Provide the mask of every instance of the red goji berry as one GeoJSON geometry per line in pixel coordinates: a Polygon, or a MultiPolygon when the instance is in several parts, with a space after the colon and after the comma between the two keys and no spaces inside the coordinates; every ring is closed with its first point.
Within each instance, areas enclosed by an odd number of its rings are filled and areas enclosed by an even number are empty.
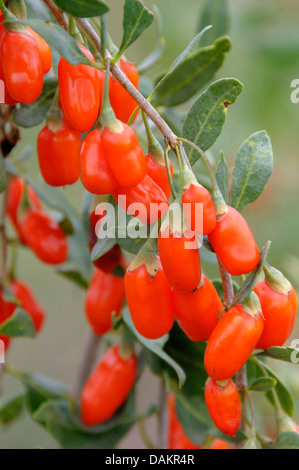
{"type": "Polygon", "coordinates": [[[241,405],[238,390],[234,382],[230,379],[224,382],[227,383],[218,383],[211,379],[208,379],[205,388],[205,402],[210,415],[214,423],[219,430],[233,438],[236,434],[239,428],[241,421],[241,405]]]}
{"type": "MultiPolygon", "coordinates": [[[[36,332],[40,332],[42,328],[45,318],[45,313],[43,309],[39,304],[33,295],[30,288],[24,283],[14,279],[11,282],[9,287],[16,298],[19,301],[20,305],[32,319],[36,332]]],[[[15,305],[12,304],[14,309],[15,305]]]]}
{"type": "Polygon", "coordinates": [[[62,263],[67,259],[68,251],[68,245],[66,236],[56,221],[47,214],[39,210],[28,210],[28,211],[19,223],[19,228],[26,245],[31,248],[31,249],[40,260],[46,263],[54,265],[62,263]]]}
{"type": "Polygon", "coordinates": [[[9,30],[6,33],[2,41],[1,48],[1,56],[3,71],[5,79],[5,83],[9,93],[14,100],[26,104],[31,104],[40,96],[43,86],[43,72],[42,63],[36,41],[33,37],[26,33],[9,30]]]}
{"type": "Polygon", "coordinates": [[[198,184],[192,184],[183,192],[182,200],[183,204],[189,204],[189,210],[185,210],[186,215],[190,230],[194,232],[198,235],[207,235],[215,229],[216,225],[216,214],[214,205],[212,199],[208,190],[202,186],[198,184]],[[198,212],[196,204],[202,204],[202,227],[201,225],[201,221],[197,222],[196,213],[198,212]]]}
{"type": "MultiPolygon", "coordinates": [[[[160,164],[156,161],[149,155],[146,156],[147,164],[147,175],[162,189],[165,194],[168,200],[171,194],[171,190],[169,182],[165,165],[160,164]]],[[[170,173],[173,177],[173,166],[170,160],[169,162],[170,168],[170,173]]]]}
{"type": "Polygon", "coordinates": [[[248,273],[254,270],[257,266],[259,262],[259,251],[252,233],[247,223],[240,213],[232,207],[228,207],[228,212],[222,220],[216,224],[216,228],[208,235],[211,244],[224,267],[230,274],[236,276],[248,273]]]}
{"type": "Polygon", "coordinates": [[[88,379],[83,389],[81,396],[81,414],[82,422],[87,426],[93,426],[109,420],[124,402],[132,389],[136,378],[137,370],[137,358],[133,352],[123,357],[120,346],[117,345],[110,348],[106,353],[88,379]]]}
{"type": "MultiPolygon", "coordinates": [[[[111,105],[113,109],[117,119],[125,123],[127,123],[130,117],[134,110],[138,105],[137,103],[129,94],[117,80],[112,76],[111,77],[109,83],[109,94],[111,105]]],[[[134,87],[138,89],[139,83],[139,75],[137,70],[135,66],[131,63],[127,62],[123,60],[120,60],[120,68],[134,86],[134,87]]]]}
{"type": "Polygon", "coordinates": [[[52,64],[52,57],[51,50],[49,46],[45,40],[37,33],[32,29],[30,27],[26,27],[27,31],[32,35],[36,42],[39,51],[42,64],[43,72],[45,74],[46,74],[50,71],[52,64]]]}
{"type": "Polygon", "coordinates": [[[180,326],[191,341],[203,341],[208,340],[218,321],[220,312],[223,307],[222,302],[215,288],[208,278],[202,275],[202,281],[200,287],[193,292],[189,293],[181,292],[175,289],[173,291],[174,306],[176,318],[180,326]]]}
{"type": "Polygon", "coordinates": [[[109,273],[107,273],[97,268],[94,273],[86,295],[85,306],[85,311],[88,321],[96,335],[103,335],[109,331],[112,327],[112,313],[114,312],[116,316],[120,315],[121,308],[124,301],[125,295],[124,279],[109,273]]]}

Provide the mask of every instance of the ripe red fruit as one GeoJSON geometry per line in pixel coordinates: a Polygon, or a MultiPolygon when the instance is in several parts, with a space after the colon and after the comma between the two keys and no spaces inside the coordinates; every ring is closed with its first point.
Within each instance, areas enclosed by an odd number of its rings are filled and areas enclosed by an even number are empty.
{"type": "Polygon", "coordinates": [[[39,133],[37,144],[37,149],[40,168],[44,180],[51,186],[63,186],[72,184],[76,182],[80,175],[80,162],[81,136],[79,132],[70,128],[64,123],[62,127],[56,132],[52,133],[47,124],[39,133]]]}
{"type": "Polygon", "coordinates": [[[67,259],[68,251],[68,245],[66,236],[56,221],[47,214],[39,210],[29,210],[22,219],[19,224],[19,228],[26,245],[32,249],[32,250],[39,259],[44,262],[52,265],[56,265],[62,263],[67,259]]]}
{"type": "Polygon", "coordinates": [[[128,305],[133,322],[138,332],[143,336],[149,339],[156,339],[168,333],[172,327],[174,322],[174,311],[171,287],[167,281],[159,260],[157,259],[156,271],[154,275],[149,274],[147,267],[143,264],[134,269],[131,264],[128,268],[125,275],[125,290],[128,305]]]}
{"type": "Polygon", "coordinates": [[[136,217],[145,225],[155,223],[161,216],[167,212],[169,205],[165,194],[161,188],[147,175],[138,185],[131,188],[122,187],[118,187],[116,191],[112,194],[118,204],[131,215],[136,217]]]}
{"type": "MultiPolygon", "coordinates": [[[[12,98],[9,93],[7,89],[7,87],[5,83],[5,79],[2,64],[2,60],[0,60],[0,80],[2,80],[4,85],[4,103],[10,105],[14,105],[18,102],[12,98]]],[[[0,52],[3,39],[5,35],[6,30],[4,25],[0,25],[0,52]]],[[[3,20],[3,15],[2,17],[2,21],[0,18],[0,24],[3,20]]]]}
{"type": "Polygon", "coordinates": [[[241,406],[239,394],[235,383],[230,379],[225,383],[218,383],[211,379],[208,379],[205,388],[205,400],[207,408],[212,419],[217,428],[225,434],[233,438],[235,437],[241,422],[241,406]]]}
{"type": "Polygon", "coordinates": [[[52,64],[52,57],[51,50],[49,46],[45,40],[37,33],[32,29],[30,27],[26,27],[27,31],[32,35],[36,42],[39,52],[42,64],[43,73],[45,74],[49,72],[51,68],[52,64]]]}
{"type": "Polygon", "coordinates": [[[216,214],[214,205],[211,197],[208,190],[202,186],[193,184],[191,184],[188,189],[185,190],[183,194],[182,199],[183,204],[188,204],[191,206],[185,206],[190,208],[190,210],[185,210],[186,215],[190,230],[194,232],[198,235],[207,235],[215,229],[216,225],[216,214]],[[196,213],[198,212],[196,204],[202,204],[202,227],[201,225],[201,221],[197,222],[196,213]]]}
{"type": "Polygon", "coordinates": [[[209,235],[209,240],[212,246],[224,267],[230,274],[236,276],[248,273],[254,270],[257,266],[259,262],[259,251],[252,233],[247,223],[240,213],[232,207],[228,207],[228,212],[224,218],[219,223],[218,221],[216,227],[209,235]]]}
{"type": "Polygon", "coordinates": [[[227,441],[224,440],[219,438],[215,438],[209,448],[210,449],[230,449],[230,446],[227,441]]]}
{"type": "Polygon", "coordinates": [[[158,243],[158,248],[163,269],[167,279],[171,286],[182,292],[191,292],[197,288],[201,280],[201,269],[200,256],[196,238],[194,234],[189,238],[184,235],[180,236],[170,231],[168,226],[163,232],[159,234],[158,243]]]}
{"type": "Polygon", "coordinates": [[[107,162],[118,184],[125,187],[132,187],[137,185],[144,179],[146,172],[146,159],[135,132],[131,127],[117,120],[117,124],[114,124],[112,131],[106,125],[102,133],[102,142],[107,162]]]}
{"type": "Polygon", "coordinates": [[[83,389],[81,396],[81,412],[82,422],[87,426],[93,426],[104,422],[110,419],[127,398],[135,382],[137,371],[137,358],[133,352],[123,357],[120,346],[117,345],[110,348],[106,353],[88,379],[83,389]]]}
{"type": "MultiPolygon", "coordinates": [[[[167,172],[165,165],[162,165],[157,162],[149,155],[146,156],[147,164],[147,175],[162,189],[165,194],[168,200],[171,194],[171,190],[168,179],[167,172]]],[[[173,175],[173,165],[169,159],[170,171],[172,177],[173,175]]]]}
{"type": "Polygon", "coordinates": [[[217,381],[229,379],[246,363],[255,348],[262,333],[263,327],[263,319],[261,314],[261,310],[249,313],[245,310],[246,306],[236,305],[226,312],[222,316],[212,333],[209,339],[205,353],[204,360],[205,367],[207,372],[210,377],[217,381]]]}
{"type": "Polygon", "coordinates": [[[175,406],[175,396],[172,392],[168,398],[168,449],[198,449],[203,448],[200,446],[193,443],[186,435],[182,425],[179,421],[176,413],[175,406]]]}
{"type": "MultiPolygon", "coordinates": [[[[78,131],[83,133],[89,131],[94,124],[98,116],[101,103],[101,80],[97,69],[91,66],[83,64],[73,66],[67,60],[61,57],[58,67],[58,80],[61,106],[63,114],[72,127],[78,131]]],[[[81,50],[90,60],[95,61],[91,53],[84,46],[79,46],[81,50]]]]}
{"type": "Polygon", "coordinates": [[[190,340],[195,341],[203,341],[208,340],[212,332],[217,324],[220,312],[223,307],[222,302],[215,288],[208,278],[202,275],[202,283],[200,287],[193,292],[189,293],[181,292],[175,289],[173,291],[174,309],[176,318],[182,330],[183,330],[190,340]]]}
{"type": "MultiPolygon", "coordinates": [[[[127,123],[130,117],[134,110],[138,105],[137,103],[129,94],[117,80],[112,76],[109,83],[109,92],[110,102],[116,116],[116,118],[125,123],[127,123]]],[[[120,67],[122,71],[136,88],[138,89],[139,81],[139,75],[137,70],[135,66],[131,63],[127,62],[123,60],[120,60],[120,67]]]]}
{"type": "Polygon", "coordinates": [[[31,104],[40,96],[43,86],[43,70],[40,55],[35,39],[30,35],[11,30],[6,32],[1,45],[1,57],[6,86],[11,97],[17,101],[26,104],[31,104]]]}
{"type": "MultiPolygon", "coordinates": [[[[17,280],[12,280],[9,287],[16,298],[19,301],[20,305],[32,319],[36,332],[40,331],[43,325],[45,318],[45,313],[43,309],[39,304],[33,295],[30,288],[25,284],[17,280]]],[[[15,306],[12,304],[14,310],[15,306]]]]}
{"type": "Polygon", "coordinates": [[[264,326],[262,334],[257,344],[257,349],[267,349],[273,346],[282,346],[291,334],[294,326],[298,304],[296,292],[289,282],[289,290],[287,293],[279,292],[272,288],[266,280],[264,280],[256,284],[254,291],[258,296],[261,303],[264,319],[264,326]]]}
{"type": "MultiPolygon", "coordinates": [[[[10,182],[8,186],[7,195],[7,203],[6,212],[17,232],[21,241],[24,243],[24,240],[21,233],[19,229],[19,211],[24,197],[25,185],[25,180],[20,177],[13,177],[10,182]]],[[[33,209],[41,210],[41,204],[38,196],[30,185],[26,183],[26,187],[28,200],[33,209]]]]}
{"type": "MultiPolygon", "coordinates": [[[[93,262],[94,266],[95,266],[105,272],[109,273],[113,271],[120,264],[125,264],[121,253],[120,246],[116,243],[109,251],[93,262]]],[[[98,239],[96,233],[96,227],[98,223],[105,216],[101,215],[96,215],[95,212],[92,212],[89,217],[90,218],[89,231],[89,242],[88,242],[90,254],[92,250],[98,239]]]]}
{"type": "Polygon", "coordinates": [[[105,154],[101,137],[101,130],[97,129],[88,134],[84,139],[80,156],[81,182],[86,189],[93,194],[100,194],[98,195],[110,194],[116,190],[118,184],[106,160],[105,154]]]}
{"type": "Polygon", "coordinates": [[[120,315],[121,308],[124,301],[125,295],[124,279],[115,275],[104,272],[97,268],[94,273],[86,295],[85,306],[85,311],[88,321],[96,335],[103,335],[109,331],[112,327],[112,313],[114,312],[116,316],[120,315]]]}

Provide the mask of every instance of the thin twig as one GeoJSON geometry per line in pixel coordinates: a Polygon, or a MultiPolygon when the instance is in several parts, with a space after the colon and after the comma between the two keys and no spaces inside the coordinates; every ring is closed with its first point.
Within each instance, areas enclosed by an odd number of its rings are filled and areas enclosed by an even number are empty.
{"type": "Polygon", "coordinates": [[[234,292],[231,275],[226,271],[219,258],[217,257],[219,268],[223,286],[224,298],[224,307],[225,307],[231,303],[234,297],[234,292]]]}
{"type": "Polygon", "coordinates": [[[90,330],[87,337],[85,346],[83,351],[78,370],[77,375],[73,389],[73,393],[75,397],[79,397],[83,387],[94,365],[95,359],[100,342],[100,337],[96,335],[90,330]]]}
{"type": "Polygon", "coordinates": [[[163,449],[167,449],[167,419],[168,419],[167,415],[166,402],[167,398],[166,393],[164,381],[161,381],[160,385],[159,394],[159,403],[158,426],[158,448],[163,449]]]}
{"type": "Polygon", "coordinates": [[[52,0],[43,0],[44,2],[48,7],[49,8],[59,24],[66,30],[68,30],[68,19],[66,14],[58,7],[54,3],[52,0]]]}

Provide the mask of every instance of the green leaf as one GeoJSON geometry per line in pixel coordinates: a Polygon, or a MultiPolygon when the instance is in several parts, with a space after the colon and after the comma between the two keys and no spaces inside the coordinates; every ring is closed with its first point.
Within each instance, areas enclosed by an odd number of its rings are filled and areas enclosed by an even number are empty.
{"type": "Polygon", "coordinates": [[[124,51],[141,35],[144,30],[150,26],[154,19],[153,13],[145,7],[141,1],[137,0],[125,0],[124,10],[123,25],[123,35],[121,45],[117,56],[121,56],[124,51]]]}
{"type": "Polygon", "coordinates": [[[204,399],[202,396],[192,397],[187,397],[179,393],[176,397],[176,412],[179,420],[183,427],[186,434],[190,440],[196,444],[202,444],[206,436],[211,430],[213,426],[206,407],[204,399]]]}
{"type": "Polygon", "coordinates": [[[56,24],[52,23],[47,23],[41,20],[33,19],[18,21],[7,21],[4,23],[8,26],[21,25],[28,26],[38,33],[39,35],[43,37],[50,47],[58,51],[61,56],[65,57],[66,60],[73,65],[83,64],[94,65],[94,63],[85,56],[79,48],[75,40],[62,28],[56,24]]]}
{"type": "Polygon", "coordinates": [[[30,412],[30,413],[34,413],[40,406],[43,402],[50,400],[69,396],[69,391],[66,385],[43,376],[36,374],[28,374],[18,369],[9,366],[6,371],[21,381],[24,386],[26,390],[26,404],[30,412]]]}
{"type": "Polygon", "coordinates": [[[282,347],[274,346],[276,347],[271,347],[267,350],[262,353],[263,356],[267,356],[272,358],[286,362],[295,364],[299,364],[299,349],[291,347],[282,347]]]}
{"type": "Polygon", "coordinates": [[[135,395],[132,391],[121,411],[113,418],[102,425],[94,427],[86,427],[81,423],[79,418],[71,403],[67,400],[57,400],[45,402],[35,413],[33,417],[36,421],[44,425],[53,438],[59,443],[62,448],[69,449],[108,449],[115,448],[118,443],[127,433],[130,429],[142,416],[134,413],[135,405],[135,395]]]}
{"type": "Polygon", "coordinates": [[[6,321],[1,324],[0,329],[0,334],[12,337],[29,337],[33,338],[35,335],[35,329],[31,318],[25,311],[20,308],[16,308],[12,316],[7,319],[6,321]]]}
{"type": "Polygon", "coordinates": [[[72,15],[77,17],[88,18],[94,17],[101,16],[109,11],[109,7],[103,2],[99,0],[54,0],[57,6],[68,13],[72,15]]]}
{"type": "Polygon", "coordinates": [[[24,395],[22,395],[14,398],[5,404],[0,410],[0,425],[5,426],[10,424],[14,421],[20,416],[24,409],[25,399],[24,395]]]}
{"type": "Polygon", "coordinates": [[[155,48],[152,51],[137,67],[139,74],[144,73],[158,63],[162,56],[165,48],[165,39],[162,35],[162,16],[159,10],[155,4],[153,8],[155,15],[157,26],[157,40],[155,48]]]}
{"type": "MultiPolygon", "coordinates": [[[[185,120],[183,128],[183,136],[194,143],[205,151],[211,147],[220,135],[226,119],[228,105],[233,104],[240,93],[241,93],[243,85],[236,79],[231,78],[227,79],[221,79],[211,84],[206,91],[202,93],[192,106],[185,120]]],[[[198,160],[199,156],[192,148],[188,147],[187,150],[190,162],[192,165],[198,160]]]]}
{"type": "Polygon", "coordinates": [[[230,306],[230,307],[234,306],[238,304],[242,304],[244,301],[252,291],[257,281],[257,280],[263,269],[271,243],[269,240],[263,249],[260,254],[260,258],[259,263],[255,270],[250,273],[235,294],[234,298],[230,306]]]}
{"type": "Polygon", "coordinates": [[[186,376],[184,370],[162,349],[167,341],[168,337],[167,335],[160,338],[156,340],[150,340],[145,338],[139,334],[134,325],[128,308],[123,311],[123,320],[130,330],[142,345],[147,349],[156,355],[169,365],[175,372],[179,381],[179,386],[182,387],[186,379],[186,376]]]}
{"type": "Polygon", "coordinates": [[[7,180],[6,165],[5,160],[1,152],[0,153],[0,193],[1,193],[6,189],[8,181],[7,180]]]}
{"type": "Polygon", "coordinates": [[[282,432],[277,435],[275,443],[273,445],[266,447],[269,449],[299,449],[299,434],[296,432],[289,431],[285,431],[283,432],[282,432]]]}
{"type": "Polygon", "coordinates": [[[57,267],[56,270],[57,273],[70,280],[75,283],[80,287],[84,289],[88,288],[89,284],[88,280],[83,276],[81,272],[79,272],[77,266],[71,262],[65,262],[57,267]]]}
{"type": "Polygon", "coordinates": [[[14,110],[13,115],[13,121],[18,125],[26,128],[35,126],[39,124],[44,120],[53,100],[54,96],[58,83],[56,78],[48,78],[44,80],[44,84],[42,92],[40,96],[33,104],[29,105],[22,104],[14,110]]]}
{"type": "Polygon", "coordinates": [[[200,32],[203,28],[208,25],[212,25],[211,30],[207,33],[202,40],[202,44],[205,45],[211,44],[213,42],[218,38],[228,33],[230,24],[230,16],[228,0],[205,0],[204,4],[201,11],[200,19],[198,29],[200,32]]]}
{"type": "Polygon", "coordinates": [[[164,76],[156,86],[152,95],[154,95],[153,102],[154,106],[175,106],[185,102],[193,96],[204,85],[213,77],[222,64],[226,54],[230,49],[231,44],[229,38],[224,37],[216,41],[213,45],[188,54],[184,59],[175,64],[171,70],[164,76]]]}
{"type": "Polygon", "coordinates": [[[216,179],[220,190],[224,199],[227,204],[229,203],[229,190],[230,174],[229,167],[222,151],[220,153],[220,157],[218,161],[215,174],[216,174],[216,179]]]}
{"type": "Polygon", "coordinates": [[[270,377],[261,377],[251,383],[248,388],[250,391],[267,392],[275,387],[277,383],[275,379],[270,377]]]}
{"type": "Polygon", "coordinates": [[[289,391],[277,376],[272,369],[270,369],[267,365],[263,363],[262,365],[267,372],[270,377],[274,378],[277,382],[276,387],[275,385],[275,390],[280,403],[283,409],[287,414],[288,416],[292,417],[294,413],[294,402],[292,397],[289,391]]]}
{"type": "Polygon", "coordinates": [[[251,135],[241,146],[237,153],[235,164],[233,171],[233,175],[231,191],[232,206],[240,211],[247,205],[257,199],[262,193],[272,173],[273,167],[273,153],[270,138],[265,131],[260,131],[251,135]]]}

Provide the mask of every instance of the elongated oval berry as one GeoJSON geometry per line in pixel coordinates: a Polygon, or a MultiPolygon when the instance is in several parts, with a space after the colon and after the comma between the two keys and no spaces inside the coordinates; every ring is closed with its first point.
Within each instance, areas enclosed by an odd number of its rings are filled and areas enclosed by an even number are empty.
{"type": "MultiPolygon", "coordinates": [[[[167,172],[165,165],[162,165],[157,162],[149,155],[146,156],[147,164],[147,175],[162,189],[165,194],[168,200],[171,194],[171,190],[168,179],[167,172]]],[[[173,175],[173,165],[169,159],[170,171],[172,177],[173,175]]]]}
{"type": "MultiPolygon", "coordinates": [[[[99,113],[101,102],[101,81],[100,76],[96,68],[88,65],[82,64],[74,66],[70,64],[67,60],[61,57],[58,67],[58,80],[61,106],[63,114],[72,127],[78,131],[83,133],[89,131],[95,123],[99,113]]],[[[90,60],[95,61],[92,55],[84,46],[79,46],[81,50],[90,60]]]]}
{"type": "Polygon", "coordinates": [[[187,218],[190,230],[194,232],[198,235],[207,235],[215,229],[216,225],[216,214],[214,205],[212,199],[208,190],[202,186],[193,184],[191,184],[188,189],[185,190],[182,197],[182,201],[186,208],[185,213],[187,218]],[[198,210],[197,204],[202,204],[202,209],[198,210]],[[202,214],[202,220],[197,214],[202,214]],[[191,206],[187,206],[188,203],[191,206]]]}
{"type": "Polygon", "coordinates": [[[247,223],[243,217],[238,211],[231,207],[228,207],[228,213],[219,223],[218,221],[216,227],[209,235],[209,240],[212,246],[224,267],[230,274],[236,276],[248,273],[254,270],[257,266],[259,262],[259,251],[252,233],[247,223]]]}
{"type": "Polygon", "coordinates": [[[93,426],[104,422],[110,419],[121,405],[123,404],[133,387],[136,378],[137,370],[137,360],[134,352],[127,356],[123,357],[119,346],[117,345],[110,348],[105,354],[86,382],[81,395],[81,412],[82,422],[87,426],[93,426]]]}
{"type": "Polygon", "coordinates": [[[46,74],[50,71],[52,64],[52,57],[51,50],[49,46],[45,40],[37,33],[32,29],[30,27],[26,27],[27,30],[32,36],[35,40],[38,48],[42,64],[43,72],[45,74],[46,74]]]}
{"type": "Polygon", "coordinates": [[[239,428],[241,421],[241,405],[238,390],[234,382],[230,379],[225,383],[218,383],[211,379],[208,379],[205,388],[205,402],[210,415],[214,423],[219,430],[230,437],[234,438],[239,428]]]}
{"type": "MultiPolygon", "coordinates": [[[[5,78],[3,70],[2,61],[1,59],[0,62],[0,80],[2,80],[4,85],[4,103],[10,105],[14,105],[18,102],[12,98],[8,91],[7,87],[5,83],[5,78]]],[[[2,43],[4,36],[5,38],[6,29],[4,25],[0,25],[0,54],[1,52],[2,43]]],[[[3,21],[3,16],[2,19],[3,21]]],[[[0,21],[1,23],[1,18],[0,21]]]]}
{"type": "MultiPolygon", "coordinates": [[[[24,243],[24,240],[20,231],[19,226],[19,220],[20,216],[19,212],[21,208],[22,201],[25,195],[25,182],[24,178],[20,177],[13,177],[10,182],[8,186],[7,195],[7,201],[6,212],[19,236],[21,242],[24,243]]],[[[32,208],[39,210],[41,209],[41,204],[38,196],[30,185],[26,183],[26,189],[27,193],[28,201],[32,208]]]]}
{"type": "Polygon", "coordinates": [[[127,302],[133,322],[138,332],[143,336],[149,339],[156,339],[168,333],[172,327],[174,322],[174,311],[171,286],[168,283],[158,258],[158,265],[156,274],[152,278],[144,264],[133,270],[128,266],[125,276],[125,289],[127,302]]]}
{"type": "Polygon", "coordinates": [[[185,235],[179,236],[171,232],[168,226],[163,232],[159,234],[158,243],[158,248],[162,265],[166,278],[172,287],[182,292],[191,292],[198,287],[201,280],[201,267],[200,256],[196,237],[193,234],[189,239],[185,235]]]}
{"type": "Polygon", "coordinates": [[[79,179],[80,173],[80,162],[81,136],[79,132],[70,128],[64,123],[62,127],[55,133],[51,132],[47,124],[40,132],[37,141],[37,150],[40,169],[43,177],[47,184],[54,186],[62,186],[74,184],[79,179]]]}
{"type": "MultiPolygon", "coordinates": [[[[109,92],[110,102],[116,116],[116,118],[125,123],[127,123],[130,117],[134,110],[138,105],[137,103],[129,94],[117,80],[112,76],[109,82],[109,92]]],[[[136,68],[133,64],[123,60],[120,60],[120,67],[122,71],[127,77],[134,86],[134,87],[138,89],[139,83],[139,76],[138,72],[136,68]]]]}
{"type": "Polygon", "coordinates": [[[6,32],[1,45],[1,57],[3,70],[5,81],[8,91],[12,98],[19,102],[26,104],[31,104],[40,96],[43,86],[43,70],[40,55],[35,39],[30,35],[10,30],[6,32]]]}
{"type": "Polygon", "coordinates": [[[67,259],[68,251],[68,245],[66,236],[56,221],[47,214],[39,210],[29,210],[22,219],[19,224],[19,228],[26,245],[32,249],[32,250],[39,259],[44,262],[52,265],[56,265],[62,263],[67,259]]]}
{"type": "Polygon", "coordinates": [[[100,195],[109,194],[115,191],[118,185],[110,168],[106,160],[105,154],[102,142],[100,129],[96,129],[88,134],[83,141],[80,158],[81,178],[81,182],[86,189],[93,194],[98,194],[100,195]]]}
{"type": "Polygon", "coordinates": [[[118,121],[118,124],[114,127],[114,131],[110,130],[106,125],[102,133],[102,142],[108,164],[113,174],[119,185],[126,187],[132,187],[137,185],[144,179],[146,172],[146,159],[135,132],[131,127],[118,121]]]}
{"type": "Polygon", "coordinates": [[[125,296],[124,278],[96,269],[94,273],[86,295],[85,306],[85,311],[87,319],[95,334],[99,335],[103,335],[109,331],[112,327],[112,313],[114,312],[116,316],[119,316],[125,296]]]}
{"type": "Polygon", "coordinates": [[[114,198],[119,205],[131,215],[136,217],[145,225],[151,224],[157,222],[163,214],[167,212],[169,205],[165,194],[161,188],[160,188],[147,174],[142,181],[137,185],[131,188],[119,187],[117,189],[113,194],[114,198]]]}
{"type": "Polygon", "coordinates": [[[186,435],[182,425],[179,420],[175,408],[175,396],[172,392],[168,397],[167,408],[168,406],[168,449],[198,449],[203,448],[200,446],[193,443],[186,435]]]}
{"type": "Polygon", "coordinates": [[[271,287],[266,280],[264,280],[256,284],[254,291],[257,295],[261,303],[264,319],[264,326],[262,334],[257,344],[257,349],[267,349],[273,346],[282,346],[292,333],[296,316],[298,302],[296,292],[290,283],[289,293],[278,292],[271,287]]]}
{"type": "Polygon", "coordinates": [[[217,381],[226,380],[232,377],[247,361],[255,348],[262,333],[263,327],[263,319],[261,313],[257,312],[253,315],[244,310],[243,305],[236,305],[228,311],[224,313],[210,336],[205,353],[204,360],[205,367],[207,372],[210,377],[217,381]]]}
{"type": "MultiPolygon", "coordinates": [[[[32,293],[30,288],[24,283],[18,280],[13,279],[11,282],[9,287],[16,298],[19,301],[20,305],[32,319],[36,332],[40,332],[42,328],[45,318],[45,314],[44,310],[37,301],[32,293]]],[[[12,304],[14,308],[16,306],[12,304]]]]}
{"type": "MultiPolygon", "coordinates": [[[[124,260],[121,253],[120,247],[117,243],[107,252],[99,258],[93,262],[94,266],[109,274],[111,272],[119,265],[125,264],[124,260]]],[[[92,212],[89,217],[90,221],[89,228],[89,236],[88,243],[90,254],[94,246],[98,240],[96,232],[96,226],[104,216],[102,215],[96,215],[95,212],[92,212]]]]}
{"type": "Polygon", "coordinates": [[[223,307],[222,302],[215,288],[208,278],[202,275],[202,281],[200,287],[193,292],[187,293],[179,291],[175,289],[173,291],[174,306],[176,319],[182,329],[191,341],[207,341],[217,324],[220,312],[223,307]]]}

